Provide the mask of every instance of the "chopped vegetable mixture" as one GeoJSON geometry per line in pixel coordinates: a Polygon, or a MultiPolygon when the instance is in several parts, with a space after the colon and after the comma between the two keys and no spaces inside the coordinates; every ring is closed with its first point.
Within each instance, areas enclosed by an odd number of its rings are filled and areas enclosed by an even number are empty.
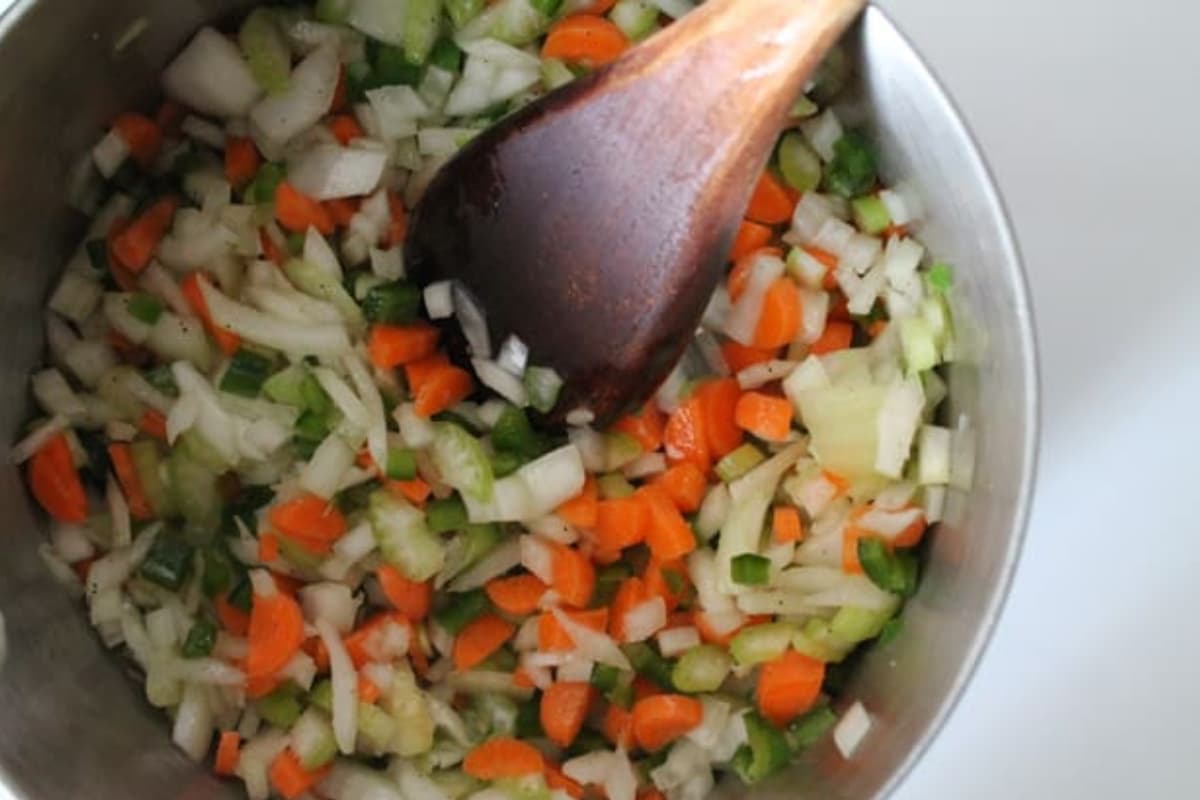
{"type": "Polygon", "coordinates": [[[578,424],[555,436],[535,429],[530,414],[554,408],[561,380],[538,360],[538,342],[480,340],[477,312],[456,286],[406,281],[402,252],[408,213],[437,169],[476,133],[519,106],[604,64],[690,9],[689,0],[319,0],[315,6],[259,7],[234,30],[201,29],[162,74],[166,100],[152,114],[122,113],[89,154],[97,185],[80,200],[92,214],[88,232],[48,302],[49,365],[30,380],[43,414],[14,449],[36,501],[53,520],[46,564],[84,599],[98,635],[141,667],[147,701],[170,715],[175,744],[219,775],[241,780],[250,798],[339,798],[701,800],[725,774],[750,784],[766,779],[836,728],[835,742],[847,758],[871,725],[867,709],[835,694],[846,659],[865,642],[899,634],[898,612],[919,581],[918,544],[965,468],[950,458],[959,432],[932,423],[946,389],[934,369],[954,355],[950,267],[932,263],[909,231],[921,212],[911,192],[882,186],[870,138],[843,126],[829,104],[843,78],[844,57],[834,54],[801,99],[738,229],[727,279],[712,298],[694,346],[652,400],[605,431],[578,424]],[[458,323],[472,340],[473,370],[451,362],[442,346],[444,326],[458,323]]]}

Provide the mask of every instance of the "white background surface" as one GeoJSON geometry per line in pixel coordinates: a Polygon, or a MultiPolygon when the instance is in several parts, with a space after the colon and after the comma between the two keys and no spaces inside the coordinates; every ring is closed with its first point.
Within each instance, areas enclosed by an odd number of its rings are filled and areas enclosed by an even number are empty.
{"type": "Polygon", "coordinates": [[[881,3],[915,42],[955,98],[993,168],[1015,224],[1034,298],[1043,380],[1041,461],[1033,515],[1017,580],[992,645],[957,711],[895,800],[1084,798],[1168,800],[1200,797],[1200,682],[1198,678],[1200,569],[1196,454],[1200,449],[1200,262],[1197,257],[1200,168],[1200,116],[1196,103],[1200,66],[1200,6],[1181,0],[1119,3],[1109,0],[886,0],[881,3]]]}
{"type": "Polygon", "coordinates": [[[1184,0],[902,0],[881,0],[949,88],[983,147],[1011,212],[1030,278],[1039,334],[1043,385],[1043,437],[1037,497],[1022,564],[1001,624],[972,685],[947,726],[894,800],[1029,800],[1079,798],[1168,800],[1200,797],[1200,668],[1200,624],[1196,624],[1200,569],[1196,454],[1200,448],[1200,264],[1195,256],[1200,237],[1200,113],[1197,109],[1200,79],[1200,7],[1184,0]]]}

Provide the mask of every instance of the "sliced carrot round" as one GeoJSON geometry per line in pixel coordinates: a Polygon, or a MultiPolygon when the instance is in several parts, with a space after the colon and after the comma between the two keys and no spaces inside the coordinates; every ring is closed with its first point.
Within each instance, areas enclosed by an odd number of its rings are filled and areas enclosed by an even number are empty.
{"type": "Polygon", "coordinates": [[[467,671],[481,663],[502,647],[507,640],[515,633],[515,626],[495,614],[487,614],[472,620],[455,638],[452,655],[455,666],[459,671],[467,671]]]}
{"type": "Polygon", "coordinates": [[[825,674],[825,663],[790,650],[779,657],[763,665],[759,677],[756,695],[760,711],[768,719],[778,725],[784,725],[811,707],[819,697],[825,674]]]}
{"type": "Polygon", "coordinates": [[[634,738],[643,749],[654,752],[691,731],[700,724],[703,718],[703,708],[700,702],[694,698],[676,694],[661,694],[638,700],[632,709],[634,738]]]}
{"type": "Polygon", "coordinates": [[[463,761],[463,771],[476,779],[488,781],[542,773],[544,769],[544,760],[540,752],[531,745],[511,737],[496,737],[474,748],[463,761]]]}
{"type": "Polygon", "coordinates": [[[294,599],[281,591],[269,596],[255,595],[253,599],[248,632],[248,650],[245,663],[246,673],[249,678],[258,679],[270,677],[284,667],[299,650],[304,639],[303,620],[300,608],[294,599]]]}
{"type": "Polygon", "coordinates": [[[753,342],[754,347],[762,349],[772,349],[787,345],[795,339],[799,331],[801,319],[801,304],[799,290],[793,281],[784,276],[775,280],[769,287],[764,296],[761,314],[755,330],[753,342]]]}
{"type": "Polygon", "coordinates": [[[694,396],[701,405],[704,421],[704,429],[707,445],[713,458],[719,459],[740,446],[744,438],[743,432],[737,425],[735,419],[735,409],[741,394],[741,389],[736,379],[727,378],[708,381],[697,389],[694,396]]]}
{"type": "Polygon", "coordinates": [[[548,588],[540,579],[530,573],[514,576],[494,579],[486,584],[484,588],[489,598],[495,606],[506,613],[518,616],[524,616],[534,612],[548,588]]]}
{"type": "Polygon", "coordinates": [[[628,38],[615,24],[603,17],[586,14],[578,14],[564,18],[551,27],[542,48],[542,57],[559,59],[564,61],[599,66],[609,63],[621,55],[630,45],[628,38]]]}
{"type": "Polygon", "coordinates": [[[795,206],[795,202],[785,186],[778,181],[770,171],[765,171],[757,183],[750,200],[746,214],[746,218],[762,223],[774,225],[790,220],[795,206]]]}
{"type": "Polygon", "coordinates": [[[564,748],[569,747],[578,735],[584,722],[593,694],[592,687],[586,682],[559,682],[551,685],[544,691],[539,708],[539,718],[546,736],[553,742],[564,748]]]}

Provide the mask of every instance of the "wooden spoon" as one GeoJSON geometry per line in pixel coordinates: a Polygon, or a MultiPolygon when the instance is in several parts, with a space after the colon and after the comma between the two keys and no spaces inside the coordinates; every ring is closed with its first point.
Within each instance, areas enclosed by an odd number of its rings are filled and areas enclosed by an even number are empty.
{"type": "MultiPolygon", "coordinates": [[[[558,426],[570,414],[602,425],[651,396],[682,354],[723,271],[735,233],[788,110],[822,57],[865,5],[866,0],[710,0],[615,62],[517,111],[469,143],[437,174],[414,211],[404,257],[411,275],[422,283],[451,278],[467,289],[485,313],[493,352],[512,333],[529,347],[529,363],[553,368],[566,381],[556,406],[538,422],[558,426]]],[[[463,361],[468,349],[456,325],[450,325],[452,354],[463,361]]]]}

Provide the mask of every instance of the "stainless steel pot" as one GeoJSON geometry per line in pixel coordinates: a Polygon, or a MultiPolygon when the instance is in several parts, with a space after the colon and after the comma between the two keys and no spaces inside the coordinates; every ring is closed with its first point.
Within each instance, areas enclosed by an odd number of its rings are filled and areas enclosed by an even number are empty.
{"type": "MultiPolygon", "coordinates": [[[[753,793],[755,798],[863,798],[884,796],[899,783],[950,713],[985,647],[1015,568],[1029,503],[1035,456],[1037,379],[1030,308],[1019,260],[1000,199],[968,132],[928,70],[883,13],[873,8],[850,36],[859,76],[842,112],[874,129],[890,180],[908,180],[924,197],[927,221],[918,231],[932,251],[957,266],[959,325],[965,359],[950,370],[950,420],[964,419],[975,432],[975,487],[950,496],[946,520],[932,539],[921,592],[906,608],[904,634],[889,647],[874,649],[856,672],[846,696],[863,700],[875,725],[852,762],[845,762],[828,746],[820,747],[785,776],[753,793]]],[[[41,357],[43,304],[53,280],[83,231],[83,222],[65,203],[70,168],[117,111],[151,102],[159,69],[195,27],[248,5],[236,0],[106,0],[19,0],[0,21],[0,272],[8,286],[0,302],[0,340],[5,343],[0,368],[0,437],[14,441],[28,412],[25,378],[41,357]],[[143,15],[150,28],[119,53],[113,43],[143,15]]],[[[0,795],[42,800],[236,797],[237,793],[185,759],[169,742],[167,723],[91,633],[84,616],[50,579],[36,554],[43,528],[15,469],[0,471],[0,505],[7,518],[0,572],[0,613],[7,632],[7,656],[0,668],[0,795]]],[[[722,794],[743,794],[730,786],[722,794]]]]}

